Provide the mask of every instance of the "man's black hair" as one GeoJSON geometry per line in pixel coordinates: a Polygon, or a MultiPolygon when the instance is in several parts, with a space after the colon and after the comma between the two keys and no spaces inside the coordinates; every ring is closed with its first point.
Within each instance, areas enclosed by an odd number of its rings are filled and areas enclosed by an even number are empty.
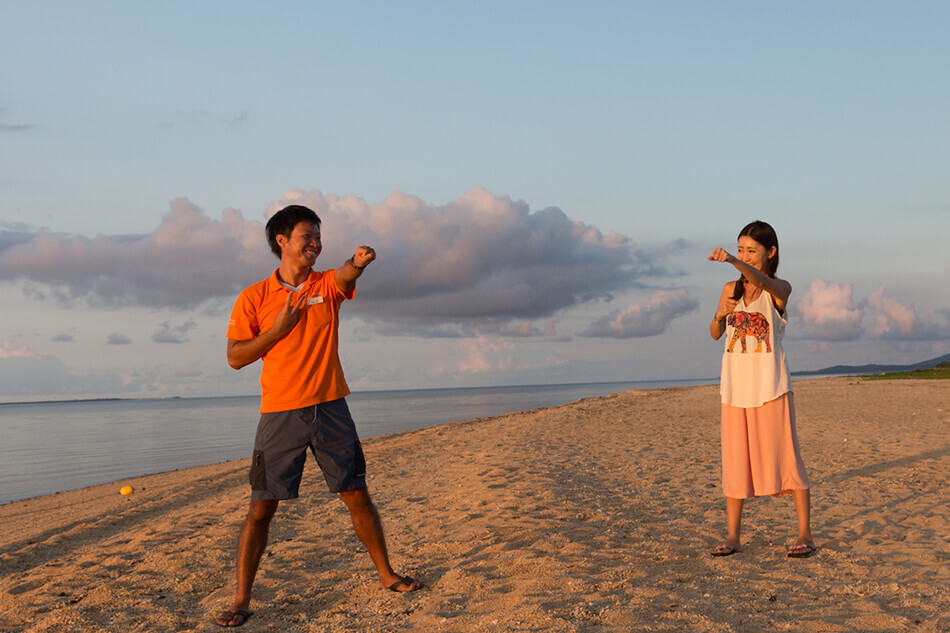
{"type": "Polygon", "coordinates": [[[268,243],[273,253],[279,258],[281,257],[281,250],[276,238],[279,234],[289,238],[295,226],[301,222],[306,222],[320,226],[321,222],[316,213],[307,207],[300,205],[289,205],[276,213],[267,222],[265,230],[268,243]]]}

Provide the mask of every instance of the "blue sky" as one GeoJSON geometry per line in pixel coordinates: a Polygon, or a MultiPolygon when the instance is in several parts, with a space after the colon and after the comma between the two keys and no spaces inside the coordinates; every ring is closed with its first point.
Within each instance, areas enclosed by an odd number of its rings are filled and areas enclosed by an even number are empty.
{"type": "Polygon", "coordinates": [[[240,288],[268,275],[275,264],[259,234],[268,214],[292,200],[314,205],[323,218],[327,245],[317,267],[334,268],[362,241],[378,247],[380,257],[360,282],[357,299],[345,307],[341,351],[351,388],[368,389],[715,377],[722,346],[705,329],[730,268],[705,261],[715,245],[734,250],[736,232],[749,220],[766,219],[777,228],[782,248],[780,275],[793,283],[787,346],[793,370],[872,362],[914,362],[950,352],[950,183],[949,4],[938,2],[433,3],[66,2],[0,3],[0,301],[0,401],[82,396],[220,395],[256,393],[256,370],[232,371],[223,360],[227,311],[240,288]]]}

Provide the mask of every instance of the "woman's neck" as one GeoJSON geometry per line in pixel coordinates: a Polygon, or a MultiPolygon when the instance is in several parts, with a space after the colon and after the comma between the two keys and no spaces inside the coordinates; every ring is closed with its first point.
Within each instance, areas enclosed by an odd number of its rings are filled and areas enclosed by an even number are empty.
{"type": "Polygon", "coordinates": [[[744,301],[747,305],[755,300],[761,295],[762,289],[751,284],[745,284],[744,301]]]}

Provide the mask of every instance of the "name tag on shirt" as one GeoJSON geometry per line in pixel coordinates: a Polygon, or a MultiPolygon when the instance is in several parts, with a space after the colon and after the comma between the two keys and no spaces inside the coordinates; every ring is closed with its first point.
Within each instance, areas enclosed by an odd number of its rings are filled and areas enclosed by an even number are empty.
{"type": "Polygon", "coordinates": [[[324,303],[324,298],[319,295],[316,296],[308,297],[306,302],[308,306],[318,304],[324,303]]]}

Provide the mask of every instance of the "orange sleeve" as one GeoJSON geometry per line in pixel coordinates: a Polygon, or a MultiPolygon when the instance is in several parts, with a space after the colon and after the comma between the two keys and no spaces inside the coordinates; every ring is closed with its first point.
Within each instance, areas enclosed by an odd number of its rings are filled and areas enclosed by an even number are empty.
{"type": "Polygon", "coordinates": [[[255,303],[248,294],[253,287],[244,290],[239,296],[232,309],[226,336],[230,339],[238,341],[251,340],[260,334],[260,324],[255,303]]]}

